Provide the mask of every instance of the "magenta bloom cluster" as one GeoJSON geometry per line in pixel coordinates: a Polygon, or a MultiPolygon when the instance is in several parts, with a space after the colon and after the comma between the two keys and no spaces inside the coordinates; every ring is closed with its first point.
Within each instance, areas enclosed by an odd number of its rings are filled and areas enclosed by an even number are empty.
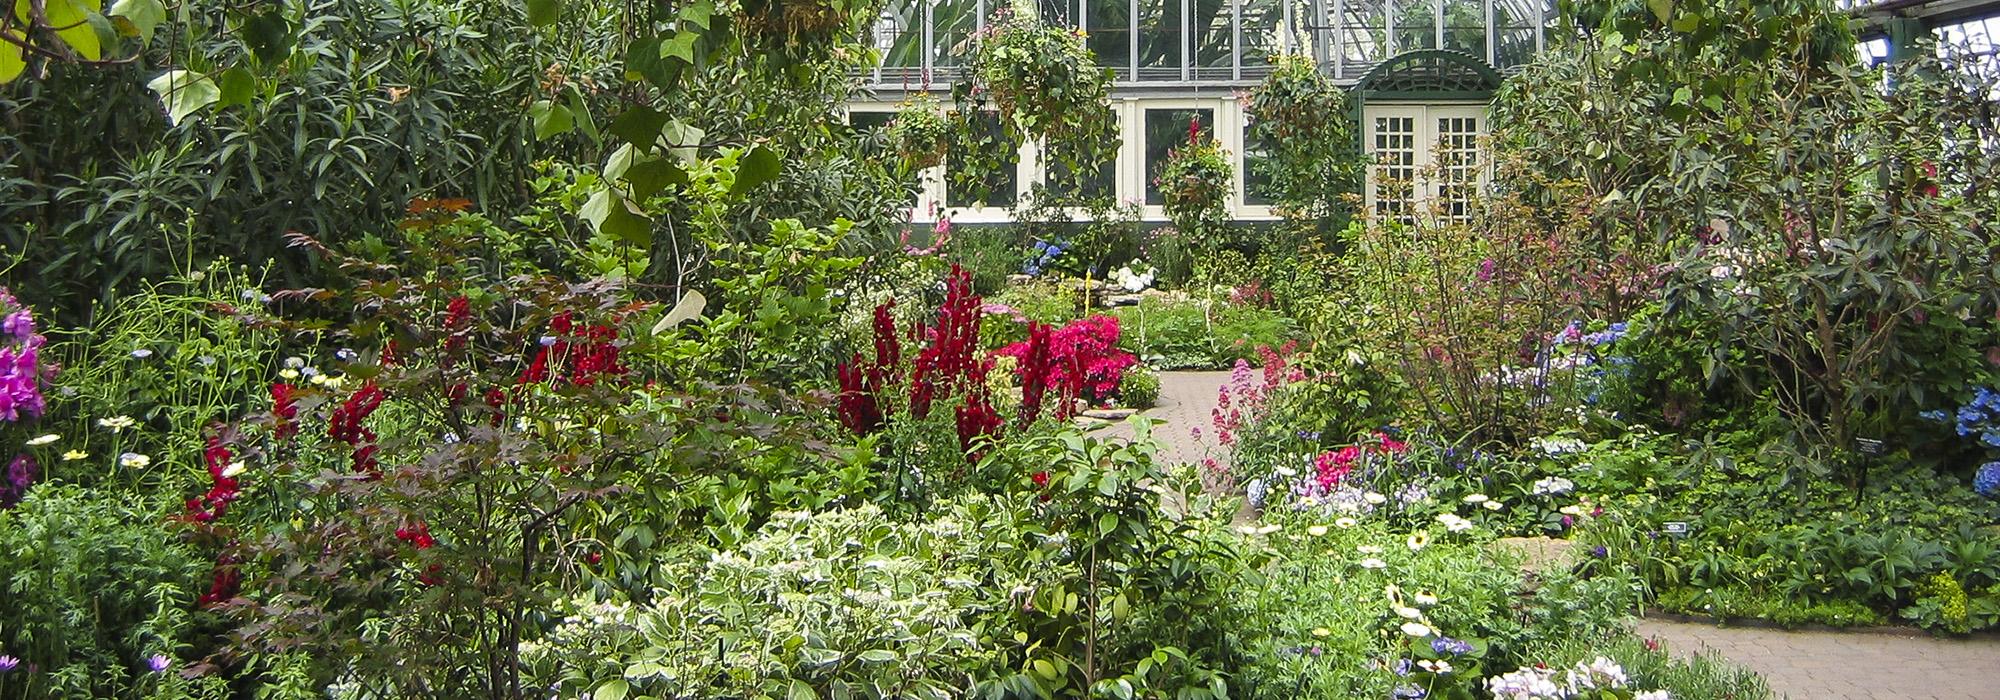
{"type": "Polygon", "coordinates": [[[14,422],[40,417],[46,406],[41,390],[42,373],[38,359],[38,351],[46,340],[36,332],[33,315],[7,291],[0,288],[0,422],[14,422]]]}

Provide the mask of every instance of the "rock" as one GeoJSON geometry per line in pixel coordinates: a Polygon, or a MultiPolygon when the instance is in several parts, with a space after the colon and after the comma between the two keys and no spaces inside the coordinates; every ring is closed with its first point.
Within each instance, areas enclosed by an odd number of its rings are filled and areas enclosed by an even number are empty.
{"type": "Polygon", "coordinates": [[[1083,411],[1081,415],[1088,418],[1109,421],[1123,420],[1135,414],[1138,409],[1128,408],[1115,408],[1111,409],[1094,409],[1083,411]]]}
{"type": "Polygon", "coordinates": [[[1133,306],[1139,304],[1144,297],[1137,294],[1121,294],[1105,296],[1100,302],[1100,305],[1110,307],[1133,306]]]}

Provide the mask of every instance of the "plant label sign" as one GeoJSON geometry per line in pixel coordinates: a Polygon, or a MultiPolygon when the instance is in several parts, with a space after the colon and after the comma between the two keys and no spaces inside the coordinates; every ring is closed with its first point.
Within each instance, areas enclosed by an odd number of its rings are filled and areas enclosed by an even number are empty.
{"type": "Polygon", "coordinates": [[[1857,438],[1856,441],[1857,450],[1862,454],[1874,456],[1878,456],[1885,453],[1885,448],[1884,443],[1881,439],[1863,438],[1857,438]]]}
{"type": "Polygon", "coordinates": [[[1664,523],[1664,532],[1671,537],[1680,538],[1686,538],[1691,532],[1690,523],[1678,521],[1664,523]]]}

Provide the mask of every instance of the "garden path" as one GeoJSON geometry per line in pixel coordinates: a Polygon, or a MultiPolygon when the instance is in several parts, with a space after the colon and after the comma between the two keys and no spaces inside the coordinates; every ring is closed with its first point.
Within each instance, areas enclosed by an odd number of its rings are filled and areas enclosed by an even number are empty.
{"type": "MultiPolygon", "coordinates": [[[[1896,634],[1861,632],[1791,631],[1757,628],[1723,628],[1708,624],[1646,619],[1638,623],[1639,635],[1658,639],[1679,654],[1714,652],[1728,661],[1762,674],[1779,697],[1797,700],[2000,700],[2000,639],[1946,640],[1918,633],[1896,634]]],[[[1195,462],[1217,452],[1210,419],[1219,388],[1228,380],[1229,372],[1163,372],[1157,406],[1142,414],[1160,422],[1152,433],[1161,446],[1161,458],[1168,463],[1195,462]],[[1202,428],[1199,437],[1191,429],[1202,428]]],[[[1130,424],[1120,423],[1104,428],[1106,436],[1132,436],[1130,424]]]]}
{"type": "Polygon", "coordinates": [[[1916,632],[1900,633],[1793,631],[1759,628],[1723,628],[1708,624],[1646,619],[1637,624],[1640,636],[1658,639],[1678,654],[1712,651],[1730,662],[1763,675],[1777,696],[1797,700],[1992,700],[2000,697],[2000,640],[1985,638],[1966,640],[1940,639],[1916,632]]]}

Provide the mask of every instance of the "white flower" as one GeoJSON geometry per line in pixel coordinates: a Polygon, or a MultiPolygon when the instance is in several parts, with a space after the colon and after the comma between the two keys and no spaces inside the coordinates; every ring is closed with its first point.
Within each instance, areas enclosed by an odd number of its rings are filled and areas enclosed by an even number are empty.
{"type": "Polygon", "coordinates": [[[246,468],[244,462],[240,460],[230,462],[222,471],[220,475],[224,478],[234,478],[242,474],[246,468]]]}
{"type": "Polygon", "coordinates": [[[1420,551],[1429,544],[1429,534],[1420,531],[1411,534],[1406,540],[1407,547],[1412,551],[1420,551]]]}
{"type": "Polygon", "coordinates": [[[1448,661],[1440,660],[1423,660],[1418,662],[1418,666],[1426,671],[1439,675],[1451,673],[1453,668],[1448,661]]]}
{"type": "Polygon", "coordinates": [[[286,357],[283,363],[286,368],[293,369],[298,369],[305,366],[305,360],[297,356],[286,357]]]}
{"type": "Polygon", "coordinates": [[[1413,607],[1397,607],[1394,612],[1399,616],[1407,619],[1414,620],[1421,618],[1423,614],[1421,610],[1413,607]]]}
{"type": "Polygon", "coordinates": [[[1371,504],[1381,504],[1386,502],[1387,497],[1382,494],[1370,491],[1364,494],[1364,500],[1371,504]]]}
{"type": "Polygon", "coordinates": [[[1585,514],[1584,510],[1578,505],[1570,505],[1559,508],[1559,513],[1567,515],[1580,517],[1585,514]]]}
{"type": "Polygon", "coordinates": [[[1422,637],[1430,635],[1432,631],[1428,626],[1417,622],[1406,622],[1400,626],[1401,631],[1412,637],[1422,637]]]}
{"type": "Polygon", "coordinates": [[[1375,545],[1362,545],[1357,547],[1357,552],[1364,554],[1379,554],[1383,552],[1383,548],[1375,545]]]}
{"type": "Polygon", "coordinates": [[[1413,596],[1416,603],[1421,606],[1427,607],[1435,605],[1439,600],[1436,595],[1428,592],[1420,591],[1413,596]]]}
{"type": "Polygon", "coordinates": [[[1588,446],[1581,441],[1574,438],[1539,438],[1534,441],[1536,446],[1544,452],[1553,456],[1584,451],[1588,446]]]}
{"type": "Polygon", "coordinates": [[[1463,497],[1462,501],[1469,504],[1476,504],[1483,503],[1489,500],[1489,496],[1479,493],[1473,493],[1463,497]]]}
{"type": "Polygon", "coordinates": [[[1292,477],[1298,474],[1297,470],[1289,467],[1278,467],[1275,473],[1285,477],[1292,477]]]}
{"type": "Polygon", "coordinates": [[[1568,493],[1574,489],[1575,484],[1571,480],[1561,477],[1552,476],[1537,481],[1532,487],[1532,492],[1536,495],[1556,495],[1568,493]]]}
{"type": "Polygon", "coordinates": [[[120,455],[118,462],[123,467],[139,469],[149,466],[150,462],[150,458],[142,454],[128,452],[120,455]]]}
{"type": "Polygon", "coordinates": [[[1500,511],[1504,506],[1498,501],[1488,501],[1482,505],[1486,510],[1493,511],[1500,511]]]}
{"type": "Polygon", "coordinates": [[[1275,533],[1281,530],[1281,526],[1275,524],[1271,524],[1260,527],[1256,530],[1256,534],[1263,535],[1267,535],[1275,533]]]}
{"type": "Polygon", "coordinates": [[[287,368],[279,372],[280,377],[286,380],[295,380],[299,378],[300,374],[297,369],[287,368]]]}
{"type": "Polygon", "coordinates": [[[27,440],[26,444],[30,446],[38,446],[50,444],[59,440],[61,436],[54,434],[46,434],[27,440]]]}
{"type": "Polygon", "coordinates": [[[137,423],[129,416],[121,415],[115,417],[99,419],[96,423],[100,426],[108,429],[115,433],[134,426],[137,423]]]}
{"type": "Polygon", "coordinates": [[[1335,526],[1345,529],[1350,529],[1358,525],[1358,521],[1356,519],[1349,517],[1343,517],[1335,520],[1335,526]]]}
{"type": "Polygon", "coordinates": [[[1446,513],[1438,516],[1438,521],[1446,527],[1449,532],[1462,532],[1470,529],[1474,526],[1472,522],[1464,518],[1453,513],[1446,513]]]}
{"type": "Polygon", "coordinates": [[[1716,265],[1709,270],[1711,275],[1714,279],[1723,280],[1733,278],[1736,274],[1736,270],[1728,265],[1716,265]]]}
{"type": "Polygon", "coordinates": [[[1367,569],[1384,569],[1388,565],[1384,561],[1378,558],[1368,558],[1360,561],[1360,566],[1367,569]]]}
{"type": "Polygon", "coordinates": [[[1314,525],[1307,528],[1307,533],[1312,536],[1316,537],[1323,536],[1328,533],[1328,528],[1323,525],[1314,525]]]}

